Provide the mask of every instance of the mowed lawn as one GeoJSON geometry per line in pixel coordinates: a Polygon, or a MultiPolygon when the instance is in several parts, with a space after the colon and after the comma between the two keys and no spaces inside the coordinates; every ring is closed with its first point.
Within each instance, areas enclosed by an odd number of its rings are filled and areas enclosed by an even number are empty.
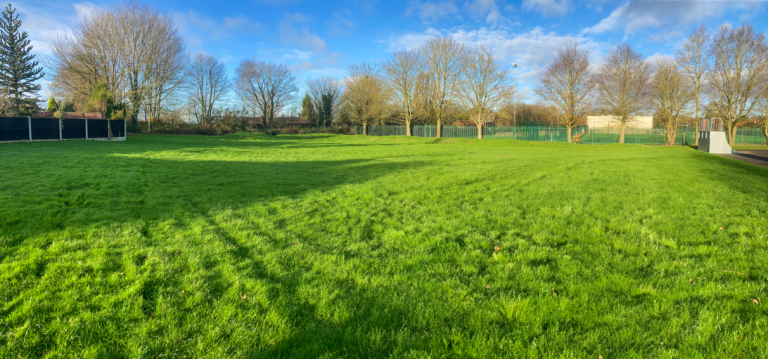
{"type": "Polygon", "coordinates": [[[119,143],[73,141],[0,145],[0,358],[468,358],[517,357],[612,358],[767,357],[768,349],[768,169],[682,147],[619,145],[591,146],[499,140],[470,140],[321,135],[279,136],[236,134],[219,137],[140,135],[119,143]]]}

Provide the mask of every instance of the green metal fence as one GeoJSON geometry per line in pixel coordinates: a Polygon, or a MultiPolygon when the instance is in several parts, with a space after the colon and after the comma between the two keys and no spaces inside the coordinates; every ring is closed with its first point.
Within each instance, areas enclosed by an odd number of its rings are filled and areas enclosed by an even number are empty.
{"type": "MultiPolygon", "coordinates": [[[[512,139],[532,141],[544,141],[567,142],[567,128],[552,126],[499,126],[497,127],[482,127],[483,138],[490,139],[512,139]]],[[[581,139],[581,144],[602,144],[619,143],[620,135],[620,128],[595,128],[579,127],[572,130],[574,138],[582,132],[581,139]]],[[[655,145],[666,145],[666,131],[660,128],[648,129],[626,128],[625,143],[632,144],[655,145]]],[[[736,140],[737,145],[766,145],[766,138],[761,129],[749,128],[740,128],[737,133],[736,140]]],[[[477,126],[442,126],[442,137],[449,138],[477,138],[477,126]]],[[[367,125],[368,136],[386,136],[407,135],[407,128],[403,125],[389,125],[381,126],[367,125]]],[[[677,131],[675,143],[679,145],[690,145],[695,143],[696,135],[694,128],[681,128],[677,131]]],[[[437,125],[417,125],[412,127],[412,135],[418,137],[437,137],[437,125]]],[[[363,134],[363,126],[355,126],[355,131],[359,134],[363,134]]]]}

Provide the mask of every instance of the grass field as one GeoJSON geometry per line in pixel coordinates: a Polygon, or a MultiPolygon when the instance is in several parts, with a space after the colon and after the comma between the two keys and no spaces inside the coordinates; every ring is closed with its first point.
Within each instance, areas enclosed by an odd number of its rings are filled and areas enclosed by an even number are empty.
{"type": "Polygon", "coordinates": [[[523,357],[608,358],[695,357],[760,358],[768,356],[768,169],[687,148],[622,145],[592,146],[511,141],[316,135],[271,137],[237,134],[219,137],[140,135],[119,143],[73,141],[0,145],[0,358],[460,358],[523,357]]]}

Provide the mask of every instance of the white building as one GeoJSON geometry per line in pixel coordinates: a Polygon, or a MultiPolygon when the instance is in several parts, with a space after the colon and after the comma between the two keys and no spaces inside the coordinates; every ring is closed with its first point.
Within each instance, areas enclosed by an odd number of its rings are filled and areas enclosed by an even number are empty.
{"type": "MultiPolygon", "coordinates": [[[[603,128],[620,127],[620,123],[617,116],[587,116],[587,124],[590,129],[595,128],[603,128]]],[[[646,128],[648,129],[653,128],[653,116],[634,116],[628,121],[627,126],[629,128],[646,128]]]]}

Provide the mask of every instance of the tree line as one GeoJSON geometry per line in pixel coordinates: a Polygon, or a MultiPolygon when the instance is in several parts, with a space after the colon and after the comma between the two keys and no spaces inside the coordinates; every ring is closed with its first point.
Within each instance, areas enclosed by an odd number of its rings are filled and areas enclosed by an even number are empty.
{"type": "MultiPolygon", "coordinates": [[[[190,119],[207,126],[226,116],[258,116],[266,127],[275,125],[277,117],[298,112],[315,127],[361,124],[365,133],[369,124],[401,123],[410,131],[414,123],[436,123],[439,137],[441,125],[459,121],[477,126],[479,138],[486,122],[507,123],[517,118],[516,82],[504,62],[484,45],[470,46],[449,37],[432,37],[417,49],[392,51],[379,63],[360,63],[349,66],[343,80],[328,76],[309,78],[302,85],[287,65],[244,58],[230,79],[224,63],[208,53],[190,56],[171,16],[147,5],[130,1],[108,8],[100,8],[84,18],[66,34],[59,35],[51,45],[51,54],[46,61],[53,95],[63,100],[49,99],[48,111],[104,111],[109,118],[152,121],[190,119]]],[[[567,127],[570,142],[573,128],[583,124],[587,115],[596,113],[613,115],[621,129],[620,143],[628,127],[639,114],[653,112],[657,122],[665,127],[669,144],[674,144],[675,134],[683,118],[716,117],[724,121],[732,145],[738,128],[753,115],[761,118],[764,131],[768,136],[768,49],[765,36],[746,23],[738,27],[723,27],[713,32],[702,26],[693,32],[675,56],[649,61],[627,44],[614,47],[598,66],[590,63],[590,51],[573,42],[561,47],[541,75],[534,91],[540,104],[520,104],[520,119],[539,122],[554,121],[567,127]]],[[[9,4],[0,22],[0,84],[4,94],[0,109],[4,114],[29,114],[36,110],[36,94],[41,88],[34,83],[43,76],[18,18],[9,4]]]]}
{"type": "Polygon", "coordinates": [[[301,107],[301,113],[315,128],[344,124],[359,124],[366,128],[368,124],[397,122],[406,124],[409,129],[414,122],[432,119],[439,125],[447,120],[466,119],[480,127],[492,111],[510,100],[515,90],[513,79],[498,57],[483,46],[467,46],[447,37],[431,39],[419,49],[398,51],[391,54],[380,64],[361,63],[348,66],[348,75],[341,80],[331,77],[310,78],[304,82],[305,97],[297,96],[302,87],[288,66],[252,59],[241,60],[233,78],[229,79],[225,64],[211,55],[201,54],[190,56],[170,16],[141,3],[127,2],[111,8],[100,8],[84,18],[68,33],[59,36],[52,44],[48,66],[51,78],[51,92],[62,101],[50,100],[48,110],[104,111],[109,117],[116,113],[134,121],[140,118],[150,122],[174,116],[173,108],[186,110],[186,114],[200,124],[207,125],[222,117],[223,112],[260,117],[265,126],[275,125],[275,118],[301,107]],[[109,96],[96,95],[104,88],[109,96]]]}
{"type": "MultiPolygon", "coordinates": [[[[620,142],[624,143],[624,136],[627,125],[642,112],[652,110],[666,130],[668,145],[674,144],[678,127],[684,115],[692,114],[696,120],[702,114],[723,120],[731,146],[735,144],[737,130],[753,115],[761,118],[764,133],[768,138],[768,46],[765,35],[756,31],[749,23],[736,27],[722,27],[713,33],[703,25],[689,35],[683,46],[673,58],[663,57],[651,63],[627,44],[622,44],[612,49],[596,69],[591,68],[589,51],[571,43],[560,49],[552,62],[541,75],[535,92],[545,102],[559,109],[563,122],[570,130],[578,124],[577,118],[598,106],[607,114],[614,116],[621,129],[620,142]]],[[[698,133],[698,119],[695,127],[698,133]]]]}

